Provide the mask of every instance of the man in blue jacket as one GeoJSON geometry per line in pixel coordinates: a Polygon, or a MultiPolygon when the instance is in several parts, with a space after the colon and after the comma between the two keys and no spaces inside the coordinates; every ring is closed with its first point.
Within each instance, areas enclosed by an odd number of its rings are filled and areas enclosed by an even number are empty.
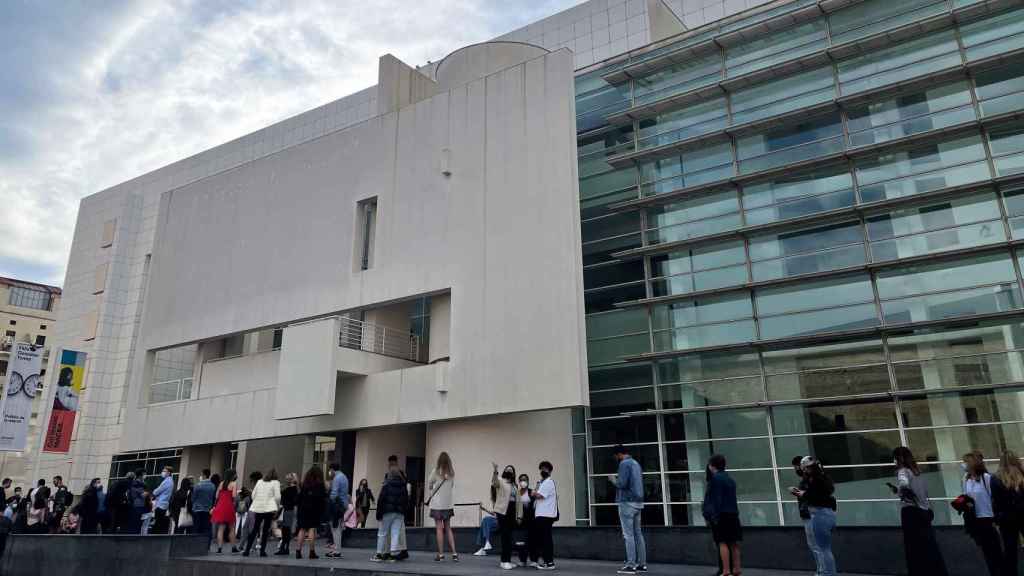
{"type": "Polygon", "coordinates": [[[641,517],[644,495],[642,470],[638,462],[631,457],[627,448],[618,444],[613,450],[614,456],[619,463],[617,475],[610,475],[609,479],[616,487],[616,501],[625,544],[627,558],[624,567],[617,572],[621,574],[634,574],[647,572],[646,559],[646,547],[641,524],[641,517]]]}

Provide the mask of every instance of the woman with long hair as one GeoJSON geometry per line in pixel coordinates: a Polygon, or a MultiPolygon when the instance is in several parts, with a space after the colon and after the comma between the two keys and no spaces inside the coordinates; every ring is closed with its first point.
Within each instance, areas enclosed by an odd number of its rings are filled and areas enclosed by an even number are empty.
{"type": "Polygon", "coordinates": [[[77,507],[80,520],[80,533],[85,534],[95,534],[99,525],[99,512],[101,500],[99,496],[102,484],[100,478],[93,478],[88,487],[86,487],[81,496],[81,499],[77,507]]]}
{"type": "Polygon", "coordinates": [[[301,559],[304,540],[309,541],[309,559],[315,559],[319,558],[315,551],[315,545],[317,530],[326,511],[328,499],[328,495],[323,472],[319,466],[313,465],[305,474],[298,497],[297,508],[297,533],[298,537],[296,553],[296,558],[301,559]]]}
{"type": "Polygon", "coordinates": [[[515,486],[517,475],[514,467],[510,465],[506,466],[499,477],[497,463],[492,463],[493,471],[490,495],[494,510],[497,514],[501,540],[501,555],[500,568],[507,570],[515,567],[511,562],[513,543],[513,536],[517,525],[522,522],[523,508],[515,486]]]}
{"type": "Polygon", "coordinates": [[[1024,532],[1024,470],[1017,455],[1011,451],[1004,451],[996,477],[998,481],[993,486],[993,494],[996,516],[1003,542],[1002,571],[1003,576],[1016,576],[1018,563],[1018,539],[1024,532]]]}
{"type": "Polygon", "coordinates": [[[962,470],[964,470],[963,493],[971,499],[971,508],[965,515],[965,522],[968,532],[983,553],[990,576],[998,576],[1002,557],[1000,538],[995,526],[995,516],[992,496],[994,485],[999,482],[987,470],[982,452],[977,449],[963,456],[962,470]]]}
{"type": "Polygon", "coordinates": [[[365,528],[366,523],[369,511],[375,500],[371,489],[369,488],[367,479],[363,478],[360,482],[357,490],[355,496],[357,515],[357,523],[360,528],[365,528]]]}
{"type": "Polygon", "coordinates": [[[436,562],[444,561],[444,551],[445,533],[447,536],[454,562],[459,562],[451,521],[454,514],[453,493],[455,474],[451,459],[448,453],[442,451],[438,457],[436,465],[429,478],[427,488],[430,493],[427,501],[430,511],[430,517],[435,521],[437,547],[436,562]]]}
{"type": "Polygon", "coordinates": [[[811,456],[805,456],[801,461],[801,467],[806,484],[806,488],[791,491],[795,496],[807,503],[810,515],[811,531],[817,547],[816,555],[818,576],[836,576],[835,558],[832,549],[832,535],[836,522],[835,512],[837,507],[834,491],[834,485],[818,460],[811,456]]]}
{"type": "Polygon", "coordinates": [[[947,571],[935,535],[932,525],[934,514],[930,507],[926,481],[922,476],[914,455],[909,448],[901,446],[894,449],[893,458],[896,465],[896,484],[887,484],[893,492],[899,496],[901,503],[901,524],[903,533],[907,568],[909,576],[947,576],[947,571]]]}
{"type": "Polygon", "coordinates": [[[179,489],[172,496],[169,509],[170,519],[174,524],[174,534],[188,534],[192,532],[192,498],[193,480],[190,476],[182,479],[179,489]]]}
{"type": "Polygon", "coordinates": [[[280,485],[275,468],[270,468],[266,475],[257,480],[252,493],[252,501],[250,507],[250,512],[254,517],[253,526],[250,531],[244,549],[243,556],[248,556],[257,537],[260,537],[260,557],[267,557],[267,542],[271,529],[272,522],[278,511],[281,500],[280,485]]]}
{"type": "Polygon", "coordinates": [[[294,473],[288,473],[285,478],[286,487],[281,491],[281,502],[282,510],[279,523],[281,534],[281,539],[278,549],[274,554],[285,556],[289,554],[290,544],[295,523],[296,509],[299,494],[298,481],[298,476],[294,473]]]}
{"type": "Polygon", "coordinates": [[[222,548],[224,544],[226,534],[231,546],[231,553],[238,553],[235,528],[236,518],[234,501],[238,491],[237,482],[237,473],[233,470],[226,470],[218,488],[217,500],[211,515],[211,522],[216,528],[218,546],[217,553],[222,553],[222,548]]]}

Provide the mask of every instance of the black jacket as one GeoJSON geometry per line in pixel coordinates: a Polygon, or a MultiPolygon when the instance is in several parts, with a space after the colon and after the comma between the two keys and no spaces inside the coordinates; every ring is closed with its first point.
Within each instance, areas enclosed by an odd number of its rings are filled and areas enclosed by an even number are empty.
{"type": "Polygon", "coordinates": [[[377,499],[377,509],[376,516],[378,520],[381,520],[385,514],[392,513],[404,514],[409,505],[409,498],[405,480],[403,476],[398,474],[389,474],[384,484],[381,489],[377,499]]]}
{"type": "Polygon", "coordinates": [[[1000,523],[1008,521],[1012,522],[1020,517],[1024,512],[1024,490],[1014,490],[1008,487],[1000,481],[996,475],[991,475],[991,491],[993,510],[996,521],[1000,523]]]}
{"type": "Polygon", "coordinates": [[[810,476],[806,477],[807,488],[803,499],[809,507],[837,509],[836,499],[833,495],[835,491],[834,485],[831,479],[823,473],[819,476],[810,476]]]}

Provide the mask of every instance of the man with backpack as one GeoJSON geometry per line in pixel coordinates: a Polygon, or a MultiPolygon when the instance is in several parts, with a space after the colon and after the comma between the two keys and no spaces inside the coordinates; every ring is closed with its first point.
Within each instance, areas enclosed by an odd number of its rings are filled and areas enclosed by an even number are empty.
{"type": "Polygon", "coordinates": [[[54,489],[52,497],[52,513],[49,520],[50,532],[55,534],[60,532],[61,523],[67,509],[72,505],[74,497],[67,487],[63,483],[63,478],[58,475],[53,477],[53,485],[54,489]]]}

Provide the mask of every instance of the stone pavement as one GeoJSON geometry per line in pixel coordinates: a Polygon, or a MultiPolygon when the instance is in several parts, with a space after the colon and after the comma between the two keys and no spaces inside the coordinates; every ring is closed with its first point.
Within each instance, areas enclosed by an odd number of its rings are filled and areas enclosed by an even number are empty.
{"type": "MultiPolygon", "coordinates": [[[[299,560],[293,556],[260,558],[228,554],[213,554],[209,556],[183,559],[177,562],[190,564],[195,574],[216,574],[241,576],[247,574],[304,575],[331,575],[339,576],[360,575],[457,576],[542,573],[531,568],[519,568],[510,571],[500,570],[498,557],[460,556],[461,563],[454,563],[449,559],[442,563],[434,563],[432,553],[413,552],[409,560],[393,563],[373,563],[369,561],[372,551],[368,549],[345,549],[345,559],[335,559],[299,560]]],[[[557,570],[550,573],[566,575],[615,575],[619,565],[614,563],[579,560],[560,560],[556,559],[557,570]]],[[[648,573],[652,576],[712,576],[717,573],[713,566],[690,566],[667,564],[651,564],[648,573]]],[[[742,573],[746,576],[809,576],[808,572],[756,569],[745,569],[742,573]]],[[[845,572],[843,576],[859,576],[845,572]]]]}

